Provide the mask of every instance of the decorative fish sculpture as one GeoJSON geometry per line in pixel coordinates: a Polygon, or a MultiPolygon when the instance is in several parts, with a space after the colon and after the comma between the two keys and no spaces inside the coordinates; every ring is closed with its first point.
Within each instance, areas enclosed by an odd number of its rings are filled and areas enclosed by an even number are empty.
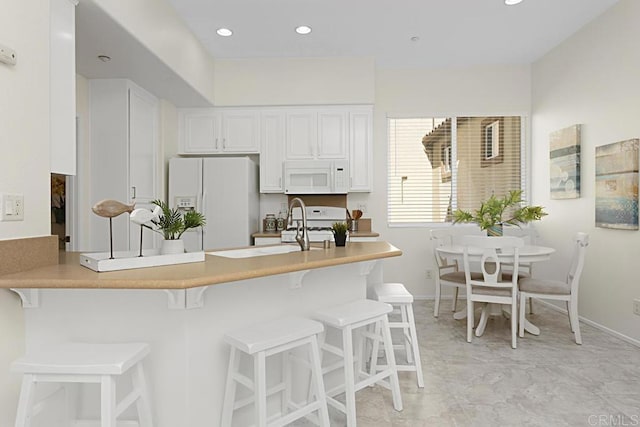
{"type": "Polygon", "coordinates": [[[121,202],[114,200],[102,200],[94,205],[92,208],[92,211],[99,216],[103,217],[110,218],[116,217],[126,212],[131,213],[135,207],[135,203],[130,205],[125,204],[121,202]]]}

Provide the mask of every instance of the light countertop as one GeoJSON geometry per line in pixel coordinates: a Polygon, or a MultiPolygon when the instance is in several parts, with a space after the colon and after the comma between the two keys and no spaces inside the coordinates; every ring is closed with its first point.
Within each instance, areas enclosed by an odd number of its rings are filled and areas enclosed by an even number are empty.
{"type": "Polygon", "coordinates": [[[41,267],[21,272],[0,276],[0,288],[54,288],[67,289],[71,288],[138,289],[183,289],[236,281],[305,270],[380,259],[403,255],[400,250],[384,241],[358,243],[351,242],[345,247],[306,251],[298,251],[285,254],[236,259],[207,255],[204,262],[99,273],[79,265],[79,253],[64,253],[61,257],[59,264],[41,267]]]}
{"type": "MultiPolygon", "coordinates": [[[[280,238],[282,232],[276,231],[278,232],[255,232],[250,236],[256,238],[280,238]]],[[[359,231],[355,232],[349,232],[349,236],[354,238],[359,237],[379,237],[379,233],[371,231],[359,231]]]]}

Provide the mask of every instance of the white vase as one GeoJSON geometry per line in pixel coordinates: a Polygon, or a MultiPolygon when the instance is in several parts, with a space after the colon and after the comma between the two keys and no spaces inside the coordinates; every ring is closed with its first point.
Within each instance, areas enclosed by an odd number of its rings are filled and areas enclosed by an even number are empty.
{"type": "Polygon", "coordinates": [[[184,253],[184,242],[180,239],[175,240],[163,240],[161,245],[160,254],[162,255],[173,254],[177,254],[184,253]]]}

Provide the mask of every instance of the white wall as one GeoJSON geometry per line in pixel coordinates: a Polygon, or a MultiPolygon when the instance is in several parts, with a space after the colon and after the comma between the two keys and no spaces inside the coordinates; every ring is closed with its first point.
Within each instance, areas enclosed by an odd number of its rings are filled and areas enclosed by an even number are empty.
{"type": "Polygon", "coordinates": [[[368,197],[361,195],[355,197],[349,196],[349,208],[359,202],[366,202],[369,211],[364,216],[371,216],[374,230],[380,233],[382,238],[403,250],[403,256],[385,261],[385,281],[401,281],[416,296],[433,296],[435,292],[435,282],[426,279],[426,269],[435,269],[433,250],[429,240],[429,228],[401,227],[387,227],[387,117],[441,116],[451,114],[477,114],[488,115],[511,114],[529,114],[530,104],[530,68],[526,66],[496,66],[492,67],[457,69],[378,69],[376,73],[376,98],[374,110],[374,190],[368,197]]]}
{"type": "MultiPolygon", "coordinates": [[[[0,222],[0,239],[50,235],[49,115],[49,2],[45,0],[27,0],[16,2],[3,2],[3,9],[0,15],[0,42],[17,52],[17,66],[0,65],[0,152],[0,192],[20,193],[24,195],[25,220],[21,222],[0,222]]],[[[9,363],[24,352],[24,323],[22,309],[18,298],[8,290],[0,290],[0,426],[13,425],[15,415],[20,377],[9,373],[9,363]]]]}
{"type": "MultiPolygon", "coordinates": [[[[89,82],[83,75],[76,74],[76,111],[78,135],[77,136],[77,163],[76,180],[79,182],[90,180],[91,174],[91,146],[90,142],[91,130],[90,126],[91,122],[89,103],[90,103],[90,95],[89,82]]],[[[86,215],[76,215],[75,218],[77,223],[73,228],[72,245],[73,251],[84,251],[91,249],[91,243],[89,233],[82,231],[90,229],[90,216],[86,215]]],[[[92,201],[90,187],[86,185],[76,185],[77,192],[76,196],[75,205],[76,212],[90,212],[92,201]]]]}
{"type": "Polygon", "coordinates": [[[637,46],[640,35],[640,2],[633,0],[622,0],[618,4],[535,63],[532,69],[533,91],[533,159],[536,175],[533,191],[533,202],[545,205],[550,217],[538,226],[543,241],[560,250],[546,274],[560,279],[566,273],[570,239],[577,230],[590,233],[591,244],[588,249],[586,267],[581,281],[579,315],[640,341],[640,317],[632,315],[632,298],[640,298],[638,283],[638,269],[633,267],[640,252],[640,232],[595,228],[595,147],[627,139],[640,137],[640,74],[640,51],[637,46]],[[549,196],[549,133],[574,124],[582,124],[581,198],[572,200],[551,200],[549,196]]]}
{"type": "Polygon", "coordinates": [[[150,50],[154,54],[208,100],[213,102],[214,96],[214,60],[166,0],[141,0],[133,1],[111,0],[92,0],[118,23],[150,50]]]}

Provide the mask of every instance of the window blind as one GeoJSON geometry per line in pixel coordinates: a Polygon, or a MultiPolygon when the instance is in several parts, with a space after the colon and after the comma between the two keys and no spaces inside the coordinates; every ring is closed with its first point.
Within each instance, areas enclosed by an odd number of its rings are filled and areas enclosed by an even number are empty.
{"type": "Polygon", "coordinates": [[[453,211],[458,208],[469,210],[477,209],[481,202],[492,195],[501,196],[514,189],[524,189],[524,162],[523,153],[522,118],[518,116],[418,118],[401,119],[389,118],[388,123],[388,221],[390,225],[449,222],[453,211]]]}

